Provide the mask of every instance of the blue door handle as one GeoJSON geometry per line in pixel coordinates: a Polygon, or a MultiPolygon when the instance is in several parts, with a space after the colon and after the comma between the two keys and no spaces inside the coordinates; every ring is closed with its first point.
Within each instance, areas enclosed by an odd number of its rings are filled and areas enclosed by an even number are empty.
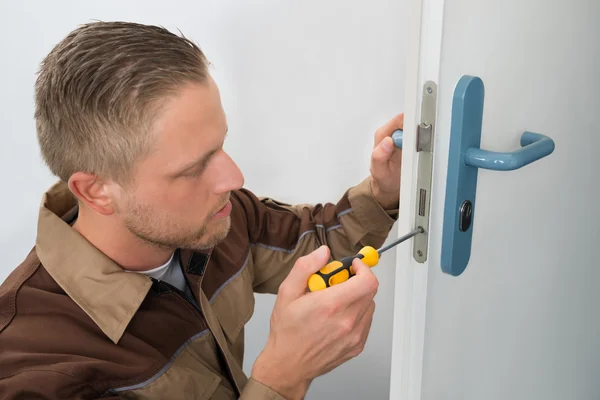
{"type": "Polygon", "coordinates": [[[556,143],[550,138],[542,134],[525,131],[521,136],[521,148],[512,152],[492,152],[480,148],[484,98],[484,85],[479,77],[463,76],[456,85],[453,99],[445,199],[442,238],[441,267],[443,272],[455,276],[462,274],[466,268],[470,259],[475,211],[478,168],[499,171],[511,171],[532,163],[553,153],[556,143]]]}
{"type": "Polygon", "coordinates": [[[521,137],[521,149],[511,152],[496,152],[484,150],[474,147],[468,148],[465,155],[465,163],[473,167],[499,171],[508,171],[515,170],[549,155],[554,151],[555,145],[553,140],[546,136],[541,134],[525,131],[521,137]]]}
{"type": "Polygon", "coordinates": [[[403,144],[403,130],[397,129],[399,130],[394,131],[392,135],[392,138],[396,147],[398,148],[402,148],[403,144]]]}

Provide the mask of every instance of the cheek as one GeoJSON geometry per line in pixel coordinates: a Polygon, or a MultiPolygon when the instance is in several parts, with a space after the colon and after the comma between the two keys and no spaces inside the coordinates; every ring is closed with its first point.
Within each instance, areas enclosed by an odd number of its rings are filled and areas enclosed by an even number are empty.
{"type": "Polygon", "coordinates": [[[207,185],[203,178],[182,178],[180,182],[160,195],[161,202],[167,210],[173,213],[191,221],[197,221],[205,219],[211,209],[215,205],[211,205],[209,193],[206,189],[207,185]]]}
{"type": "Polygon", "coordinates": [[[160,216],[178,221],[179,224],[193,223],[194,224],[201,223],[216,205],[211,202],[210,190],[209,192],[210,183],[207,179],[207,174],[203,174],[199,177],[183,177],[173,180],[162,180],[146,181],[144,185],[139,185],[135,191],[135,200],[137,204],[142,205],[153,213],[157,219],[160,216]]]}
{"type": "Polygon", "coordinates": [[[173,218],[185,211],[186,199],[190,197],[187,193],[184,185],[159,185],[145,184],[147,185],[137,187],[134,195],[127,198],[125,205],[129,211],[144,209],[146,213],[152,214],[154,219],[161,219],[165,217],[169,218],[173,218]]]}

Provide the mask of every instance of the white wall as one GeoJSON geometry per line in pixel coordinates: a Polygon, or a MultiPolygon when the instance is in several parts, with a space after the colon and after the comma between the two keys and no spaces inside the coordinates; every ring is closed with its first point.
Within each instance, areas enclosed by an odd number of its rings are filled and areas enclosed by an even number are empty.
{"type": "MultiPolygon", "coordinates": [[[[94,20],[126,20],[163,25],[172,30],[178,28],[200,45],[215,66],[214,75],[221,89],[230,129],[227,149],[243,170],[248,187],[258,194],[276,197],[288,202],[312,202],[335,201],[347,187],[357,183],[367,175],[373,133],[376,128],[403,108],[404,50],[402,0],[277,1],[212,0],[194,1],[119,1],[87,2],[55,1],[4,1],[0,3],[0,122],[0,167],[2,223],[0,227],[0,282],[19,263],[34,243],[37,212],[41,194],[54,180],[40,161],[33,122],[33,85],[38,64],[51,47],[79,24],[94,20]],[[294,145],[284,151],[282,145],[294,145]]],[[[375,271],[381,282],[371,336],[364,352],[360,357],[315,382],[307,398],[388,399],[395,254],[390,250],[375,271]]],[[[248,325],[246,371],[265,343],[274,296],[259,296],[255,316],[248,325]]]]}

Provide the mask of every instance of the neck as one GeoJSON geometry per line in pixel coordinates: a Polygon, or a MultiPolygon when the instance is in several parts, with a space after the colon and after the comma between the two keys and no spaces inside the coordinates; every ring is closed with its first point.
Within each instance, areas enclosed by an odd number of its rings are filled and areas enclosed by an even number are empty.
{"type": "Polygon", "coordinates": [[[133,234],[123,224],[116,224],[112,218],[101,217],[84,206],[80,206],[78,218],[73,227],[78,232],[88,241],[125,270],[136,271],[144,271],[156,268],[166,263],[170,258],[175,249],[161,248],[147,242],[133,234]]]}

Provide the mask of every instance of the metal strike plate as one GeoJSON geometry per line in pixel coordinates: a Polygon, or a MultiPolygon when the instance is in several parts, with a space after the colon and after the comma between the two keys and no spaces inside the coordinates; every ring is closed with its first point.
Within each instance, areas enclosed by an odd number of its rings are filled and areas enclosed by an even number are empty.
{"type": "Polygon", "coordinates": [[[427,259],[428,247],[428,234],[430,214],[430,205],[433,159],[433,150],[437,97],[437,86],[435,82],[431,81],[427,81],[423,86],[423,90],[421,108],[421,118],[420,123],[417,128],[417,146],[418,168],[417,177],[416,210],[414,227],[416,228],[420,226],[424,228],[424,232],[415,236],[413,248],[413,256],[416,261],[423,264],[427,259]]]}

